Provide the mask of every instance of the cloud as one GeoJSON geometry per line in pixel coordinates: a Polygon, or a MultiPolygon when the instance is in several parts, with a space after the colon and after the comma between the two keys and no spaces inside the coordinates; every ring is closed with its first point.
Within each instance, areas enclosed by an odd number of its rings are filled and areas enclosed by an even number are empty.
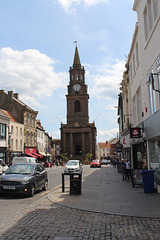
{"type": "Polygon", "coordinates": [[[108,0],[57,0],[60,5],[67,11],[70,9],[68,8],[71,8],[76,5],[83,4],[87,7],[98,4],[103,2],[106,3],[110,1],[108,0]]]}
{"type": "Polygon", "coordinates": [[[0,49],[0,86],[7,90],[12,90],[17,92],[21,94],[21,98],[22,100],[33,104],[38,106],[38,100],[46,97],[50,97],[56,89],[65,87],[67,84],[67,74],[63,72],[56,73],[53,66],[57,62],[52,59],[46,55],[34,49],[30,49],[22,51],[14,50],[8,47],[0,49]]]}
{"type": "Polygon", "coordinates": [[[60,139],[60,131],[59,130],[57,131],[51,132],[50,135],[51,135],[53,139],[60,139]]]}
{"type": "Polygon", "coordinates": [[[115,137],[119,131],[119,129],[118,128],[114,128],[109,130],[101,130],[100,127],[97,131],[98,138],[98,142],[106,142],[104,141],[109,140],[115,137]]]}
{"type": "Polygon", "coordinates": [[[99,66],[96,66],[95,69],[99,69],[99,71],[100,73],[95,75],[88,72],[91,72],[91,68],[87,73],[87,76],[89,81],[90,91],[90,95],[98,98],[101,99],[116,101],[119,91],[120,83],[122,79],[122,75],[124,70],[125,70],[125,60],[121,61],[117,59],[116,58],[116,63],[112,65],[110,65],[107,63],[103,65],[99,66]]]}

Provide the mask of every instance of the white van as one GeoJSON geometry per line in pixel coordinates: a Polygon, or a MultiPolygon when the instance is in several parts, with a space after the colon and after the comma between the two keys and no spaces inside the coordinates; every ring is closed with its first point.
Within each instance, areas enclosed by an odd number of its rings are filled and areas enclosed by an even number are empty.
{"type": "Polygon", "coordinates": [[[12,164],[19,163],[36,163],[36,158],[32,157],[14,157],[12,161],[12,164]]]}

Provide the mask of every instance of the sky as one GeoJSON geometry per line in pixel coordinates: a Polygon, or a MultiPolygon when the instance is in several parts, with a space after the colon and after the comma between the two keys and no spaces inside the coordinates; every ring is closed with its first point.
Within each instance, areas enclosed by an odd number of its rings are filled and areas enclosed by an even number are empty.
{"type": "Polygon", "coordinates": [[[88,86],[89,102],[89,123],[95,122],[97,130],[97,142],[103,142],[108,141],[117,136],[118,131],[117,114],[117,109],[119,89],[126,60],[130,50],[137,17],[136,13],[132,9],[135,0],[29,0],[25,1],[19,0],[0,0],[0,89],[4,89],[6,93],[12,91],[19,94],[19,98],[38,113],[37,119],[40,119],[41,123],[45,130],[51,136],[56,139],[60,138],[60,128],[61,122],[66,124],[67,107],[66,103],[67,86],[69,83],[69,69],[73,64],[75,49],[75,42],[76,40],[81,64],[85,70],[85,81],[88,86]]]}

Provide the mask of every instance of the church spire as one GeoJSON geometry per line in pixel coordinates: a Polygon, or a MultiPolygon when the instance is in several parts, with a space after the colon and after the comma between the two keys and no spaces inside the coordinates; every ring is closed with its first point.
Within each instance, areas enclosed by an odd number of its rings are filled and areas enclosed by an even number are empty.
{"type": "Polygon", "coordinates": [[[76,45],[74,59],[73,64],[73,68],[81,68],[81,65],[79,55],[77,46],[76,45]]]}

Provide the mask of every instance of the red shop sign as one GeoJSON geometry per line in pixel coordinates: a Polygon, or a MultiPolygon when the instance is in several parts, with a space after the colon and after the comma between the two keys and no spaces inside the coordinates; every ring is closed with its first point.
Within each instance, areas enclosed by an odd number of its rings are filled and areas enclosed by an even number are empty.
{"type": "Polygon", "coordinates": [[[131,128],[130,134],[130,138],[141,138],[142,137],[141,132],[142,129],[140,128],[131,128]]]}

